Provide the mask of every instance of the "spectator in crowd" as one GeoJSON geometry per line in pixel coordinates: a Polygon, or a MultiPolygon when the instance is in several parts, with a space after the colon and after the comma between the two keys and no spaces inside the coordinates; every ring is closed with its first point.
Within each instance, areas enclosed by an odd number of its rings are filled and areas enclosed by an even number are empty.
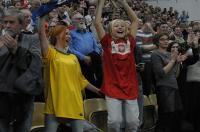
{"type": "Polygon", "coordinates": [[[169,30],[168,25],[165,21],[164,23],[162,23],[158,24],[157,31],[158,34],[163,33],[164,33],[168,34],[169,32],[168,28],[169,30]]]}
{"type": "Polygon", "coordinates": [[[30,25],[33,32],[37,32],[37,26],[36,28],[37,20],[35,16],[35,13],[37,10],[42,4],[40,0],[31,0],[30,2],[30,6],[29,10],[30,10],[32,14],[32,18],[31,25],[30,25]]]}
{"type": "Polygon", "coordinates": [[[187,118],[188,113],[188,109],[190,109],[188,105],[191,104],[188,101],[188,96],[189,90],[191,93],[191,89],[188,89],[188,83],[186,82],[187,70],[188,65],[194,64],[198,59],[199,58],[198,54],[197,43],[192,39],[188,39],[188,44],[192,49],[192,51],[193,55],[188,54],[188,49],[182,49],[180,44],[176,42],[171,42],[168,48],[169,52],[170,52],[175,49],[176,49],[183,55],[181,56],[185,58],[185,60],[180,63],[179,62],[178,69],[177,80],[180,94],[183,106],[183,109],[181,114],[180,112],[181,124],[181,128],[179,128],[183,131],[192,131],[193,129],[193,127],[189,122],[187,118]],[[194,42],[196,43],[193,43],[194,42]]]}
{"type": "Polygon", "coordinates": [[[29,34],[33,33],[33,29],[31,25],[31,20],[32,14],[29,9],[21,9],[22,14],[23,12],[24,18],[24,23],[23,32],[25,33],[29,33],[29,34]]]}
{"type": "Polygon", "coordinates": [[[41,3],[41,1],[39,0],[33,0],[31,1],[30,2],[30,10],[32,13],[37,9],[40,7],[41,3]]]}
{"type": "Polygon", "coordinates": [[[150,66],[152,49],[153,51],[156,48],[154,44],[153,43],[153,37],[155,33],[155,31],[153,29],[152,25],[150,21],[146,21],[148,22],[145,22],[141,29],[137,31],[136,40],[136,44],[141,46],[143,52],[142,55],[142,63],[144,63],[144,70],[142,71],[141,72],[143,84],[144,95],[148,95],[151,89],[153,89],[153,86],[151,84],[151,77],[146,75],[150,75],[149,71],[150,73],[150,66]]]}
{"type": "Polygon", "coordinates": [[[135,40],[137,29],[138,19],[134,11],[130,7],[126,1],[127,0],[121,0],[117,1],[124,9],[128,15],[128,16],[131,21],[130,31],[128,33],[128,28],[124,20],[120,19],[111,20],[110,25],[109,32],[110,33],[106,34],[101,21],[102,10],[105,2],[105,0],[99,0],[97,5],[98,5],[96,14],[95,25],[97,32],[103,48],[103,61],[104,75],[103,79],[104,79],[101,91],[105,94],[106,101],[108,113],[108,132],[120,132],[124,122],[126,131],[136,132],[139,126],[139,118],[138,120],[139,113],[137,100],[138,94],[138,83],[134,56],[133,56],[136,43],[135,40]]]}
{"type": "Polygon", "coordinates": [[[184,37],[182,33],[181,27],[177,26],[176,26],[174,30],[174,33],[170,34],[170,39],[175,41],[179,43],[185,43],[184,37]]]}
{"type": "Polygon", "coordinates": [[[58,7],[57,11],[58,11],[59,20],[61,20],[65,22],[66,24],[70,25],[71,24],[71,20],[69,15],[67,11],[67,6],[65,5],[61,5],[63,6],[58,7]]]}
{"type": "Polygon", "coordinates": [[[182,12],[182,13],[179,18],[179,21],[183,23],[188,22],[188,17],[189,19],[188,11],[187,13],[184,9],[182,12]]]}
{"type": "MultiPolygon", "coordinates": [[[[79,13],[77,14],[76,14],[72,17],[72,21],[75,26],[75,29],[71,31],[71,41],[69,45],[69,49],[71,53],[75,54],[78,58],[80,63],[82,72],[83,74],[89,82],[98,87],[100,87],[102,82],[102,77],[101,58],[101,50],[94,35],[90,32],[86,30],[86,28],[84,16],[79,13]]],[[[95,97],[97,96],[87,90],[86,91],[86,97],[89,98],[95,97]]]]}
{"type": "Polygon", "coordinates": [[[82,94],[81,92],[85,87],[94,92],[98,94],[99,90],[88,82],[84,77],[81,72],[80,66],[78,60],[75,55],[67,53],[68,46],[70,35],[69,30],[66,26],[62,25],[57,25],[49,31],[49,41],[46,35],[45,23],[45,19],[43,16],[40,20],[39,30],[41,45],[42,54],[44,58],[45,64],[44,74],[46,83],[45,94],[45,132],[56,132],[58,127],[59,123],[64,122],[64,124],[70,122],[73,132],[83,132],[83,121],[84,117],[83,104],[82,94]],[[48,45],[51,43],[53,45],[48,45]],[[59,81],[55,80],[59,79],[59,81]]]}
{"type": "Polygon", "coordinates": [[[148,95],[150,94],[152,89],[154,89],[154,86],[151,84],[152,80],[150,79],[152,79],[149,72],[151,72],[150,67],[151,69],[150,61],[151,53],[156,47],[153,43],[154,30],[152,28],[151,24],[148,22],[145,23],[145,24],[141,26],[141,28],[137,31],[136,40],[136,46],[135,53],[137,69],[138,73],[139,87],[139,95],[138,99],[139,111],[140,127],[142,127],[143,121],[143,104],[144,106],[143,99],[143,94],[148,95]],[[150,78],[148,78],[149,76],[150,78]]]}
{"type": "MultiPolygon", "coordinates": [[[[182,68],[182,78],[178,78],[179,83],[182,87],[181,94],[184,101],[185,111],[184,116],[186,120],[187,121],[192,124],[194,128],[194,132],[196,132],[200,131],[200,125],[199,127],[200,117],[200,111],[199,102],[197,101],[199,96],[199,94],[198,96],[200,84],[199,86],[199,81],[193,81],[187,82],[187,79],[186,81],[188,71],[187,67],[194,64],[199,61],[199,38],[200,40],[199,33],[198,32],[192,33],[188,34],[188,39],[187,41],[188,45],[192,47],[193,55],[184,62],[182,68]]],[[[191,76],[197,76],[199,75],[195,74],[191,76]]],[[[187,55],[187,52],[186,53],[187,55]]]]}
{"type": "Polygon", "coordinates": [[[0,104],[1,108],[0,113],[0,132],[7,132],[12,130],[16,132],[29,132],[31,127],[33,107],[34,95],[39,94],[42,90],[42,74],[41,70],[42,66],[42,62],[40,57],[40,53],[39,40],[35,36],[27,35],[21,32],[23,28],[24,17],[23,13],[16,9],[8,9],[4,11],[3,24],[4,28],[3,33],[0,37],[0,95],[0,104]],[[27,92],[28,88],[32,91],[27,92]]]}
{"type": "MultiPolygon", "coordinates": [[[[184,60],[180,60],[181,56],[178,52],[177,48],[172,47],[174,49],[170,52],[172,53],[167,52],[168,45],[169,43],[169,39],[168,35],[163,33],[164,34],[158,34],[157,38],[158,44],[158,49],[153,52],[151,58],[153,71],[155,76],[156,84],[156,90],[155,88],[157,98],[158,106],[158,125],[157,130],[158,132],[162,131],[169,132],[178,132],[179,130],[179,122],[180,122],[179,118],[179,114],[182,109],[182,105],[180,97],[178,90],[178,85],[176,79],[177,66],[176,63],[177,63],[184,60]]],[[[177,46],[179,45],[175,45],[173,46],[177,46]]]]}
{"type": "Polygon", "coordinates": [[[50,13],[49,11],[49,16],[48,14],[49,19],[48,23],[49,27],[53,27],[57,25],[59,21],[58,10],[57,9],[53,9],[50,13]]]}

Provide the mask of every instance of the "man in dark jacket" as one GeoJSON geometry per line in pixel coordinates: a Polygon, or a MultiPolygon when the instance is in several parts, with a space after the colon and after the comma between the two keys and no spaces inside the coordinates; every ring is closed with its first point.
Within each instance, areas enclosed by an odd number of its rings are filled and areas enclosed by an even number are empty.
{"type": "Polygon", "coordinates": [[[34,96],[38,94],[42,91],[42,72],[41,74],[42,63],[40,55],[39,39],[38,39],[37,35],[32,35],[26,36],[28,35],[22,33],[23,23],[24,18],[23,14],[19,10],[13,9],[5,9],[3,20],[4,28],[0,37],[0,108],[1,106],[0,113],[0,132],[29,132],[30,130],[32,117],[34,96]]]}

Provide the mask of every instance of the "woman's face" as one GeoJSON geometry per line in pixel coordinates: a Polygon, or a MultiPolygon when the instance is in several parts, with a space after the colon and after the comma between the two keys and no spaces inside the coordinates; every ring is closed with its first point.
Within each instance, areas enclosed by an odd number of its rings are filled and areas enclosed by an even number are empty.
{"type": "Polygon", "coordinates": [[[68,45],[70,38],[70,33],[69,29],[66,28],[66,30],[64,30],[59,34],[57,39],[58,39],[63,43],[60,43],[63,48],[68,46],[68,45]]]}
{"type": "Polygon", "coordinates": [[[66,29],[65,34],[67,46],[69,42],[71,37],[70,36],[70,30],[68,29],[66,29]]]}
{"type": "Polygon", "coordinates": [[[56,9],[52,10],[49,14],[50,19],[57,18],[58,18],[58,13],[56,9]]]}
{"type": "Polygon", "coordinates": [[[124,38],[126,34],[126,23],[122,20],[117,20],[113,23],[112,28],[112,34],[114,38],[124,38]]]}
{"type": "Polygon", "coordinates": [[[168,36],[164,35],[160,37],[159,40],[159,48],[166,49],[167,49],[167,48],[169,44],[169,40],[168,36]]]}
{"type": "Polygon", "coordinates": [[[178,43],[174,43],[171,47],[171,52],[178,51],[179,47],[179,44],[178,43]]]}

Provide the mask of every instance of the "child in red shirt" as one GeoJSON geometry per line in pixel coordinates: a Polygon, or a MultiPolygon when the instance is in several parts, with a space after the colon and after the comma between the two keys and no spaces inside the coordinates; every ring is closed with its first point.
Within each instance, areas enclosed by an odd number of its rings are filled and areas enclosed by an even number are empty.
{"type": "Polygon", "coordinates": [[[103,63],[104,79],[103,84],[101,90],[106,96],[106,100],[108,113],[108,132],[119,132],[122,127],[122,124],[125,124],[126,131],[136,132],[138,128],[139,124],[139,118],[138,120],[139,113],[137,101],[138,93],[138,82],[136,72],[135,62],[134,55],[134,49],[136,44],[135,39],[136,33],[137,31],[138,19],[133,10],[129,6],[126,0],[116,0],[124,9],[128,15],[132,23],[131,24],[129,32],[128,33],[128,28],[124,20],[120,19],[116,19],[110,22],[109,28],[109,32],[107,35],[105,32],[101,20],[102,9],[104,5],[105,0],[99,0],[96,14],[95,25],[99,39],[101,40],[102,47],[104,52],[103,53],[103,63]]]}

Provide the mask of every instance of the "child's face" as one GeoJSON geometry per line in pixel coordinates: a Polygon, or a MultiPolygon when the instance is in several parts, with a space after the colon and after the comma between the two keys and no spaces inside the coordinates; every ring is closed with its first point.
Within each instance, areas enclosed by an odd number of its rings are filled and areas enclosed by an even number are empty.
{"type": "Polygon", "coordinates": [[[126,33],[126,23],[122,20],[117,20],[113,23],[112,28],[112,34],[114,38],[124,38],[126,33]]]}

